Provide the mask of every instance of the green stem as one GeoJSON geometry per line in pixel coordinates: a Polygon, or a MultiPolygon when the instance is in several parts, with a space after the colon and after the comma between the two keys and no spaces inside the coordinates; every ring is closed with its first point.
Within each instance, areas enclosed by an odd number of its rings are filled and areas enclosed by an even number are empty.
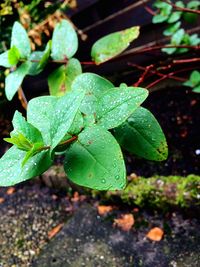
{"type": "MultiPolygon", "coordinates": [[[[72,136],[70,139],[63,141],[58,144],[58,146],[63,146],[72,142],[78,139],[78,136],[72,136]]],[[[41,147],[39,150],[40,152],[46,150],[48,150],[52,147],[50,146],[43,146],[45,147],[41,147]]]]}

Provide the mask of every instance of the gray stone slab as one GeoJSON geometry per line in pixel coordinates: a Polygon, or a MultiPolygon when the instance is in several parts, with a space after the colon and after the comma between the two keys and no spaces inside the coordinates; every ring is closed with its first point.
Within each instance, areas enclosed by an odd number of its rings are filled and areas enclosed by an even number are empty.
{"type": "MultiPolygon", "coordinates": [[[[92,267],[130,267],[134,266],[157,267],[200,267],[200,257],[199,253],[200,247],[200,234],[195,230],[200,223],[195,220],[191,222],[180,217],[176,217],[171,221],[172,233],[159,242],[153,242],[145,238],[148,229],[143,227],[126,232],[112,226],[112,221],[108,218],[103,218],[99,216],[94,208],[88,205],[81,207],[71,219],[66,224],[61,231],[46,247],[39,256],[37,260],[33,265],[35,267],[79,267],[83,266],[92,267]]],[[[153,221],[158,225],[160,222],[152,218],[148,218],[153,221]]]]}

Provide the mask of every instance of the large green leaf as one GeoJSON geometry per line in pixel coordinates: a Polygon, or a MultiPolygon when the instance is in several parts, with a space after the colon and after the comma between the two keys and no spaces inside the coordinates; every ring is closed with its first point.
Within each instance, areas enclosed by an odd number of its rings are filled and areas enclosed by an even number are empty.
{"type": "Polygon", "coordinates": [[[61,22],[57,24],[54,30],[52,40],[52,52],[51,57],[55,60],[62,60],[71,58],[76,52],[78,47],[78,40],[77,35],[72,25],[69,21],[65,20],[62,20],[61,22]]]}
{"type": "Polygon", "coordinates": [[[148,96],[148,92],[146,89],[133,87],[124,87],[123,89],[119,88],[113,88],[111,89],[107,92],[99,99],[97,111],[96,113],[97,117],[97,124],[107,129],[111,129],[116,127],[124,122],[138,107],[147,97],[148,96]]]}
{"type": "Polygon", "coordinates": [[[139,35],[139,31],[140,27],[139,26],[135,26],[130,28],[129,28],[122,31],[115,32],[103,37],[97,41],[96,41],[92,47],[91,54],[93,60],[98,64],[102,63],[116,56],[125,50],[130,44],[133,40],[137,39],[139,35]]]}
{"type": "Polygon", "coordinates": [[[109,81],[98,75],[91,73],[84,73],[78,76],[77,76],[72,84],[72,90],[76,91],[81,89],[85,91],[85,96],[82,102],[80,109],[85,115],[90,115],[96,112],[96,110],[98,99],[101,95],[109,90],[109,89],[114,87],[114,85],[109,81]]]}
{"type": "Polygon", "coordinates": [[[49,151],[43,151],[38,154],[34,155],[22,168],[22,162],[26,153],[26,152],[23,151],[18,149],[14,146],[8,150],[0,160],[0,186],[10,186],[24,181],[41,174],[49,168],[52,164],[52,162],[49,151]]]}
{"type": "Polygon", "coordinates": [[[11,42],[11,47],[16,46],[18,49],[20,53],[20,57],[23,58],[27,58],[30,56],[31,50],[30,42],[28,37],[27,33],[23,27],[19,22],[15,22],[12,29],[11,42]]]}
{"type": "Polygon", "coordinates": [[[71,144],[66,153],[66,158],[64,166],[66,172],[70,180],[80,185],[95,189],[102,190],[110,190],[123,189],[126,184],[126,172],[122,154],[119,146],[114,137],[107,131],[102,128],[97,126],[93,126],[85,129],[79,136],[77,141],[71,144]]]}
{"type": "Polygon", "coordinates": [[[116,138],[120,145],[130,152],[135,154],[139,156],[150,160],[161,161],[166,159],[168,154],[168,150],[166,140],[161,128],[159,124],[151,112],[144,108],[139,107],[129,118],[125,123],[114,130],[114,134],[116,138]]]}
{"type": "Polygon", "coordinates": [[[63,65],[58,68],[51,73],[48,78],[48,83],[51,96],[52,95],[57,96],[61,96],[65,94],[67,92],[71,90],[71,85],[73,81],[76,77],[77,76],[82,73],[82,70],[80,62],[77,59],[73,58],[69,60],[67,65],[63,65]]]}
{"type": "Polygon", "coordinates": [[[13,65],[9,62],[8,57],[8,53],[10,52],[7,51],[1,54],[0,55],[0,66],[2,66],[6,68],[9,68],[13,65]]]}
{"type": "Polygon", "coordinates": [[[65,95],[64,96],[59,98],[59,99],[55,105],[52,116],[51,121],[51,127],[50,131],[51,137],[51,149],[53,149],[56,147],[66,134],[72,125],[77,113],[78,113],[80,105],[85,95],[85,92],[81,90],[77,90],[77,91],[70,92],[65,95]]]}
{"type": "Polygon", "coordinates": [[[51,144],[51,137],[50,133],[51,127],[52,114],[54,111],[55,106],[58,100],[58,98],[53,96],[43,96],[39,97],[36,97],[29,101],[27,109],[27,121],[37,128],[42,134],[44,142],[47,146],[51,144]]]}
{"type": "Polygon", "coordinates": [[[30,62],[25,62],[21,64],[16,70],[12,72],[6,77],[5,82],[5,89],[6,97],[9,99],[7,100],[12,100],[13,97],[18,90],[23,81],[24,77],[28,74],[30,66],[30,62]]]}

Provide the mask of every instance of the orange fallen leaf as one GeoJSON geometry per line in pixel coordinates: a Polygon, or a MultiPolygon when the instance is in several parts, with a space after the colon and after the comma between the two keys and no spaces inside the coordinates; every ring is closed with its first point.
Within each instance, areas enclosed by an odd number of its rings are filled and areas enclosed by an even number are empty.
{"type": "Polygon", "coordinates": [[[48,238],[51,239],[62,229],[63,225],[63,223],[62,223],[58,225],[52,229],[48,232],[48,238]]]}
{"type": "Polygon", "coordinates": [[[5,199],[4,198],[0,198],[0,204],[4,202],[5,199]]]}
{"type": "Polygon", "coordinates": [[[152,228],[147,234],[146,237],[153,241],[159,241],[163,238],[164,232],[161,228],[157,227],[152,228]]]}
{"type": "Polygon", "coordinates": [[[120,217],[122,218],[116,219],[114,221],[114,225],[118,226],[119,227],[123,230],[125,231],[129,231],[134,224],[135,221],[133,215],[131,214],[125,214],[120,217]]]}
{"type": "Polygon", "coordinates": [[[113,210],[113,207],[111,206],[101,205],[100,204],[97,208],[99,215],[104,215],[113,210]]]}
{"type": "Polygon", "coordinates": [[[15,188],[14,187],[10,187],[10,189],[9,187],[6,193],[7,195],[11,195],[15,192],[15,188]]]}

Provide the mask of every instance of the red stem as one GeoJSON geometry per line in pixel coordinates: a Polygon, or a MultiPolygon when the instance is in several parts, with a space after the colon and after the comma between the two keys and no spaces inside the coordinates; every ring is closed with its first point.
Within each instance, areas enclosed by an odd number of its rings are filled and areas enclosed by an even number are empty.
{"type": "Polygon", "coordinates": [[[199,10],[195,10],[187,8],[183,8],[178,6],[171,2],[167,0],[162,0],[162,2],[164,2],[170,5],[177,10],[180,11],[186,12],[193,13],[200,15],[200,11],[199,10]]]}

